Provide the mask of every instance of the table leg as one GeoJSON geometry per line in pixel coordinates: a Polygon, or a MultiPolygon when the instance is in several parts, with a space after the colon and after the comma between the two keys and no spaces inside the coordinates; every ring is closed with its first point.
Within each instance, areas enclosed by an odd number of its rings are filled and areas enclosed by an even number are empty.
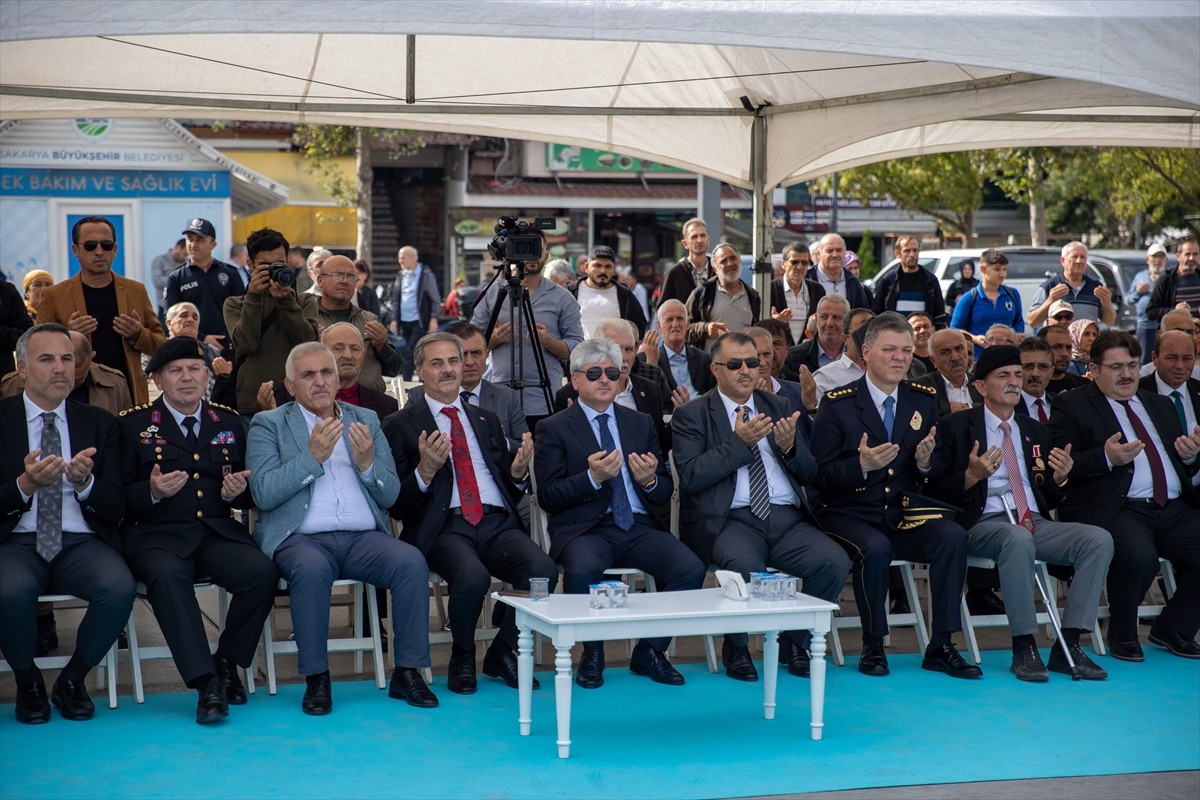
{"type": "Polygon", "coordinates": [[[556,667],[555,690],[559,757],[563,759],[569,758],[570,750],[570,727],[572,683],[570,646],[565,646],[555,642],[556,654],[555,663],[556,667]]]}
{"type": "Polygon", "coordinates": [[[764,718],[770,720],[775,718],[779,646],[778,639],[779,631],[768,631],[764,633],[763,654],[764,706],[764,718]]]}
{"type": "Polygon", "coordinates": [[[826,674],[827,664],[825,660],[826,646],[826,633],[812,630],[810,673],[811,733],[812,740],[821,740],[823,735],[823,718],[826,674]]]}
{"type": "Polygon", "coordinates": [[[529,736],[531,731],[532,683],[533,677],[532,635],[529,627],[520,627],[518,635],[518,659],[519,725],[521,736],[529,736]]]}

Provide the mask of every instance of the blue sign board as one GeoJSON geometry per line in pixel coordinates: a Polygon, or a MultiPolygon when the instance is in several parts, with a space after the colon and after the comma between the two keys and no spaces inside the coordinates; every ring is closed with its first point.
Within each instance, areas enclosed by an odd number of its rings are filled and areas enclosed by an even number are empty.
{"type": "Polygon", "coordinates": [[[18,196],[136,198],[225,198],[230,196],[230,174],[223,171],[117,170],[71,170],[40,168],[2,167],[0,171],[0,194],[18,196]]]}

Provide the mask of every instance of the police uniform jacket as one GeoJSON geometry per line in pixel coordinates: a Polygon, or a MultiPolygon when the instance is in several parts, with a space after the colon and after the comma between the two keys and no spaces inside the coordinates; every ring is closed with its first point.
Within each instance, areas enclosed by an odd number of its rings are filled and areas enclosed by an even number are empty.
{"type": "Polygon", "coordinates": [[[198,545],[205,529],[239,542],[253,543],[244,526],[231,518],[231,508],[247,509],[252,506],[249,489],[229,503],[220,498],[223,475],[244,470],[246,437],[241,417],[232,409],[203,401],[196,414],[199,424],[195,445],[189,445],[184,433],[161,397],[151,403],[135,407],[120,414],[121,446],[127,504],[122,536],[126,552],[132,553],[151,548],[163,549],[187,557],[198,545]],[[164,473],[182,470],[188,473],[187,483],[174,495],[155,503],[151,496],[149,478],[155,464],[164,473]]]}
{"type": "Polygon", "coordinates": [[[929,475],[921,474],[915,463],[915,448],[938,420],[935,392],[931,388],[905,380],[898,385],[892,441],[899,445],[900,451],[890,464],[863,475],[858,450],[864,432],[868,434],[867,446],[875,447],[888,441],[881,415],[875,407],[864,376],[857,381],[828,392],[819,406],[813,426],[812,448],[819,465],[815,481],[825,509],[877,524],[882,520],[894,529],[903,516],[902,495],[909,491],[924,492],[928,477],[940,473],[936,451],[929,475]]]}

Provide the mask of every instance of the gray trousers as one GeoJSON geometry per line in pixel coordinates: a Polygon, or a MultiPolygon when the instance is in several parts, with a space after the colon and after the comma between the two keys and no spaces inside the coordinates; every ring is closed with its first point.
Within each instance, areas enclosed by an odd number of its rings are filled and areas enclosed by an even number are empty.
{"type": "Polygon", "coordinates": [[[1106,530],[1089,524],[1056,522],[1033,513],[1035,529],[1032,535],[1023,527],[1010,523],[1004,513],[985,514],[968,532],[968,552],[970,556],[989,558],[996,562],[1012,636],[1032,634],[1037,630],[1034,596],[1035,559],[1055,564],[1073,566],[1075,573],[1068,594],[1062,621],[1063,628],[1093,629],[1100,595],[1113,551],[1112,537],[1106,530]]]}
{"type": "Polygon", "coordinates": [[[298,653],[298,672],[305,676],[319,674],[329,669],[327,646],[332,583],[338,579],[360,580],[392,592],[393,653],[397,667],[421,668],[430,666],[428,630],[428,565],[416,548],[381,531],[335,531],[324,533],[290,535],[275,551],[274,560],[281,574],[289,583],[291,612],[298,653]]]}

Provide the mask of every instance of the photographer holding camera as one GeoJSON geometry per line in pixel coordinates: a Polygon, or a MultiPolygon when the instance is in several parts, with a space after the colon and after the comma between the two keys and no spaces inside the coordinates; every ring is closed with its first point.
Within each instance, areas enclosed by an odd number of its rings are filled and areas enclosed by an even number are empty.
{"type": "Polygon", "coordinates": [[[251,233],[246,243],[252,268],[250,283],[244,296],[227,298],[223,310],[225,323],[237,354],[235,374],[238,413],[249,416],[261,410],[256,394],[263,381],[283,381],[286,358],[294,346],[305,342],[316,341],[318,337],[317,298],[310,294],[296,292],[296,273],[286,264],[290,245],[285,237],[275,230],[264,228],[251,233]]]}

